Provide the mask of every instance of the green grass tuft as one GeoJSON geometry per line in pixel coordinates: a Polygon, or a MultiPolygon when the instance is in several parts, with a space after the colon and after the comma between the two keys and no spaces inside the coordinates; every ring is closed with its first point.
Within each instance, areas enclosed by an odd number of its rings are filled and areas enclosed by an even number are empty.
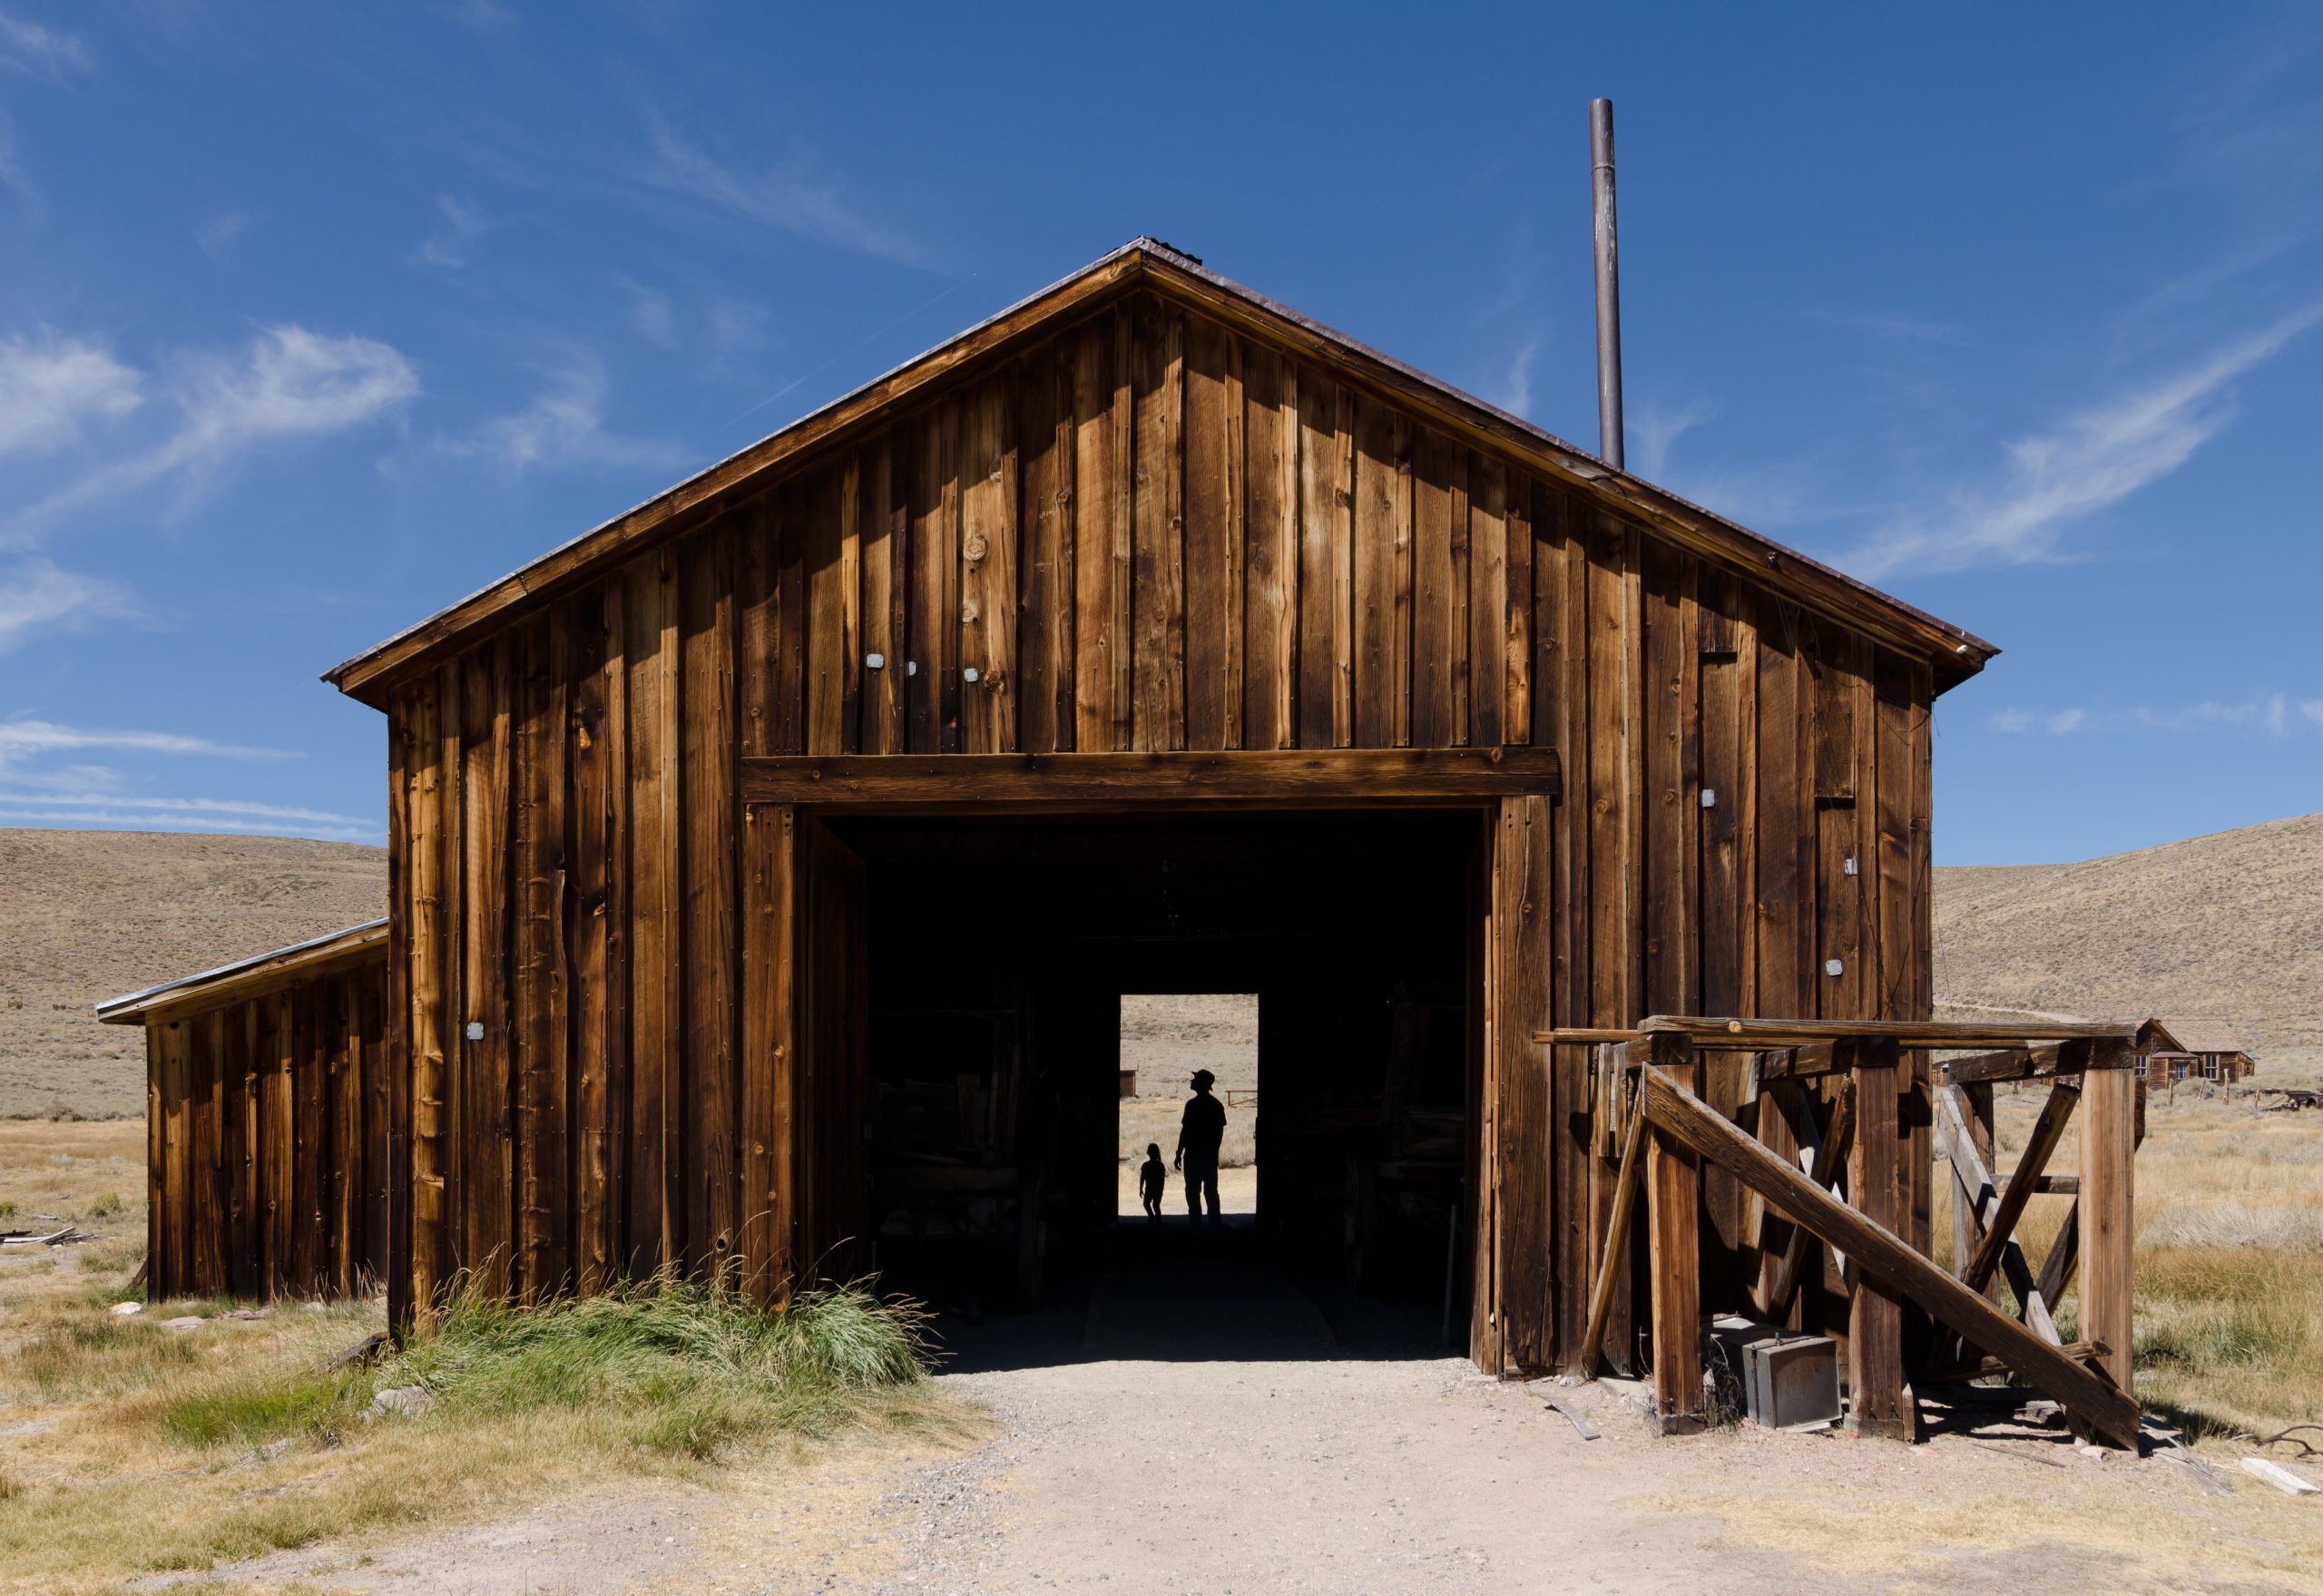
{"type": "Polygon", "coordinates": [[[229,1383],[188,1392],[164,1404],[160,1415],[164,1433],[178,1443],[198,1446],[258,1446],[278,1439],[304,1435],[328,1440],[344,1433],[373,1395],[368,1380],[359,1376],[334,1376],[312,1372],[229,1383]]]}
{"type": "Polygon", "coordinates": [[[769,1316],[730,1290],[691,1284],[665,1275],[602,1296],[524,1307],[468,1289],[454,1295],[429,1332],[375,1375],[379,1386],[424,1385],[443,1415],[504,1415],[547,1406],[601,1414],[627,1444],[657,1453],[711,1459],[740,1439],[772,1433],[821,1437],[877,1415],[897,1416],[926,1381],[921,1316],[915,1305],[877,1298],[858,1285],[802,1292],[781,1312],[769,1316]]]}

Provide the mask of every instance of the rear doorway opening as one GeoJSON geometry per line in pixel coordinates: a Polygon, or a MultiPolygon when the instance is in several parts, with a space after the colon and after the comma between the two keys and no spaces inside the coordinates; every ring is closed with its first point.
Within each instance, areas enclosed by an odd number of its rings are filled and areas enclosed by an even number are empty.
{"type": "Polygon", "coordinates": [[[1475,810],[1447,809],[1013,817],[828,817],[831,837],[862,864],[865,978],[846,984],[864,1011],[860,1258],[891,1289],[928,1303],[955,1367],[1109,1357],[1327,1356],[1354,1346],[1436,1356],[1467,1344],[1475,1082],[1482,1054],[1480,954],[1487,828],[1475,810]],[[1151,1144],[1170,1167],[1194,1068],[1209,1068],[1225,1119],[1219,1225],[1189,1223],[1182,1171],[1168,1168],[1158,1227],[1144,1217],[1137,1180],[1151,1144]]]}
{"type": "Polygon", "coordinates": [[[1117,1219],[1167,1227],[1191,1221],[1199,1197],[1205,1219],[1213,1196],[1220,1219],[1234,1228],[1250,1228],[1257,1216],[1260,1132],[1259,994],[1132,994],[1120,997],[1117,1219]],[[1214,1163],[1214,1185],[1203,1180],[1201,1121],[1214,1115],[1222,1121],[1214,1163]],[[1190,1150],[1196,1165],[1191,1189],[1184,1165],[1190,1150]],[[1190,1111],[1195,1121],[1191,1149],[1186,1144],[1190,1111]],[[1213,1109],[1192,1106],[1196,1096],[1207,1097],[1213,1109]]]}

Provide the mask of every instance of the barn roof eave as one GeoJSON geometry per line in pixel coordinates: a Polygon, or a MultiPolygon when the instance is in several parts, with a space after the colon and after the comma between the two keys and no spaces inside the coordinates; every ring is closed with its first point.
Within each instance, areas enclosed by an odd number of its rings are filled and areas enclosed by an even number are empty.
{"type": "Polygon", "coordinates": [[[376,947],[384,952],[390,921],[383,917],[95,1004],[95,1018],[105,1023],[140,1023],[153,1011],[179,1006],[191,1000],[229,1001],[233,993],[253,984],[273,981],[339,960],[362,955],[376,947]]]}
{"type": "Polygon", "coordinates": [[[1049,323],[1143,281],[1385,389],[1454,426],[1508,449],[1563,483],[1620,506],[1681,543],[1734,563],[1815,607],[1857,618],[1928,661],[1939,692],[1973,675],[2000,651],[1995,645],[1713,512],[1605,463],[1572,444],[1207,269],[1198,258],[1142,236],[726,458],[323,673],[322,680],[365,702],[383,707],[386,684],[404,667],[446,651],[511,609],[574,584],[649,544],[687,514],[746,492],[756,478],[1002,346],[1021,341],[1049,323]]]}

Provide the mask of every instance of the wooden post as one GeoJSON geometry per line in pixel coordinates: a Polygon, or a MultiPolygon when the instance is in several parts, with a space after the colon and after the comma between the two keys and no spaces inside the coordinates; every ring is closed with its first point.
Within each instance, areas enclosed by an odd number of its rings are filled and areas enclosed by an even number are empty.
{"type": "MultiPolygon", "coordinates": [[[[1912,1440],[1915,1417],[1904,1392],[1901,1297],[1889,1284],[1860,1269],[1854,1270],[1849,1318],[1849,1428],[1859,1434],[1912,1440]]],[[[1853,1075],[1856,1090],[1856,1135],[1849,1153],[1848,1187],[1852,1205],[1867,1219],[1890,1231],[1900,1229],[1898,1105],[1900,1086],[1898,1045],[1893,1037],[1865,1041],[1858,1045],[1853,1075]]]]}
{"type": "Polygon", "coordinates": [[[2082,1182],[2079,1195],[2080,1338],[2105,1346],[2098,1365],[2122,1392],[2132,1392],[2133,1317],[2132,1259],[2136,1079],[2122,1054],[2126,1043],[2100,1043],[2093,1066],[2083,1080],[2082,1182]]]}
{"type": "MultiPolygon", "coordinates": [[[[1655,1411],[1662,1434],[1691,1433],[1704,1426],[1701,1338],[1701,1278],[1699,1242],[1701,1174],[1699,1156],[1683,1141],[1657,1128],[1651,1138],[1644,1180],[1648,1195],[1652,1294],[1651,1313],[1655,1411]]],[[[1693,1049],[1681,1037],[1657,1035],[1651,1039],[1650,1062],[1684,1090],[1693,1091],[1698,1069],[1693,1049]]]]}

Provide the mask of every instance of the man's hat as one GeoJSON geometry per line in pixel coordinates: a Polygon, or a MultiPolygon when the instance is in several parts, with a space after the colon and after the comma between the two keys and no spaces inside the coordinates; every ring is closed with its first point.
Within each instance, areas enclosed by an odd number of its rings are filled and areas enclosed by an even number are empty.
{"type": "Polygon", "coordinates": [[[1215,1080],[1214,1074],[1206,1069],[1199,1069],[1192,1073],[1192,1083],[1198,1087],[1207,1087],[1212,1085],[1215,1080]]]}

